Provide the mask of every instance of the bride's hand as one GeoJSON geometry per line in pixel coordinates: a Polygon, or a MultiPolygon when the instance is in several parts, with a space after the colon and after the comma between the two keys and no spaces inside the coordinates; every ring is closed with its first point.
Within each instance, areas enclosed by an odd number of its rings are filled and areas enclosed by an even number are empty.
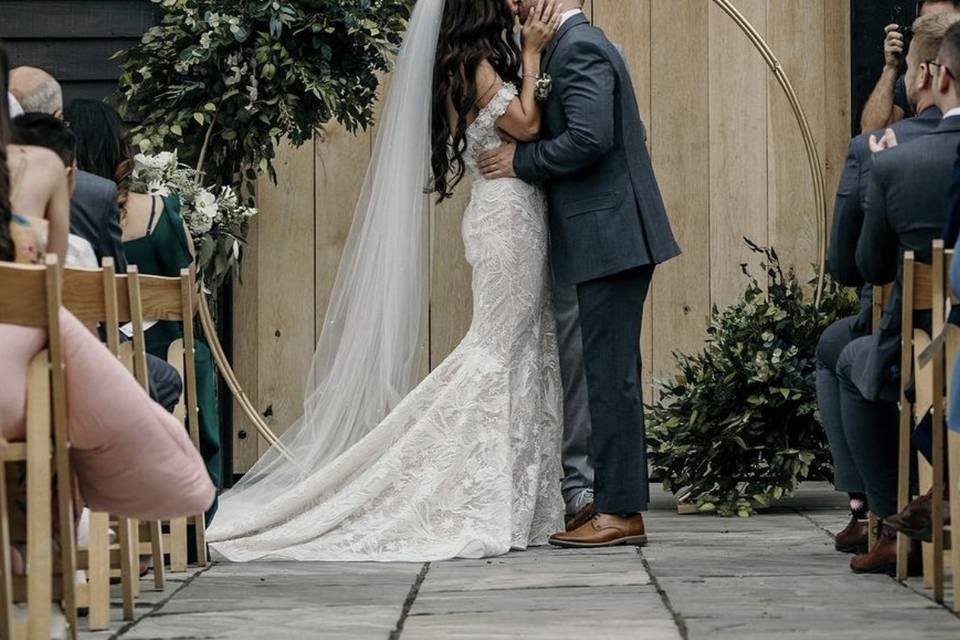
{"type": "Polygon", "coordinates": [[[562,14],[558,9],[557,0],[540,0],[536,8],[531,11],[522,30],[523,54],[541,54],[559,29],[562,14]]]}

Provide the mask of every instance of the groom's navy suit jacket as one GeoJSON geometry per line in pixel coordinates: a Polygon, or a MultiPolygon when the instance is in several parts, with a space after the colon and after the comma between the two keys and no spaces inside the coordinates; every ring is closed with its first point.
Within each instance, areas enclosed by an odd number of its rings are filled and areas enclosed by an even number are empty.
{"type": "Polygon", "coordinates": [[[659,264],[681,253],[672,232],[645,143],[646,136],[625,60],[603,32],[592,26],[582,14],[567,19],[544,54],[542,71],[552,78],[552,90],[544,106],[544,140],[518,146],[514,164],[516,175],[528,183],[548,183],[549,213],[554,274],[558,285],[578,284],[641,266],[659,264]]]}

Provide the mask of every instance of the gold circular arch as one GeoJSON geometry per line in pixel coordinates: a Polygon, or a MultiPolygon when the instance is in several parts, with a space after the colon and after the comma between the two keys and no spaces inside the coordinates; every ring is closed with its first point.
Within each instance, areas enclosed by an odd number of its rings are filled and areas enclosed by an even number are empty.
{"type": "MultiPolygon", "coordinates": [[[[817,221],[817,247],[819,270],[814,304],[819,307],[824,287],[826,255],[826,215],[825,180],[819,154],[809,122],[791,82],[777,57],[761,35],[730,0],[712,0],[743,32],[761,55],[781,87],[793,111],[802,135],[815,192],[817,221]]],[[[239,383],[218,338],[214,322],[205,298],[201,296],[199,312],[201,323],[211,348],[216,365],[241,409],[263,438],[282,455],[292,462],[296,463],[292,455],[266,423],[239,383]]]]}
{"type": "Polygon", "coordinates": [[[792,84],[777,57],[761,35],[738,9],[728,0],[712,0],[715,4],[729,16],[747,37],[761,55],[781,87],[793,111],[802,135],[814,189],[816,204],[818,271],[818,277],[815,295],[815,304],[818,309],[821,302],[825,281],[827,236],[826,223],[827,216],[824,173],[816,143],[808,120],[792,84]]]}

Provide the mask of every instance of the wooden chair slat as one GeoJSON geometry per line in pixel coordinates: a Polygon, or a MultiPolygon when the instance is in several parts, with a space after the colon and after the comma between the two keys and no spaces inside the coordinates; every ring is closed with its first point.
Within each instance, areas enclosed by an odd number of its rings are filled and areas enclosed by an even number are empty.
{"type": "Polygon", "coordinates": [[[106,303],[102,270],[69,267],[64,270],[63,283],[63,306],[82,322],[86,323],[103,321],[105,317],[106,303]]]}
{"type": "Polygon", "coordinates": [[[47,267],[12,263],[0,263],[0,322],[10,324],[34,327],[47,327],[48,317],[46,291],[47,267]]]}
{"type": "Polygon", "coordinates": [[[181,279],[140,274],[140,285],[141,305],[143,317],[147,321],[183,321],[183,312],[180,295],[181,287],[181,279]]]}

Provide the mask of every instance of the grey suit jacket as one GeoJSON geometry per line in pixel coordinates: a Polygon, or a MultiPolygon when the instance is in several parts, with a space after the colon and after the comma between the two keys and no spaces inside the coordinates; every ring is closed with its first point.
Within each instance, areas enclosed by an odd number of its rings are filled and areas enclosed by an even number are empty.
{"type": "Polygon", "coordinates": [[[516,175],[529,183],[547,183],[554,276],[559,286],[577,284],[641,266],[661,263],[679,254],[645,144],[646,135],[625,61],[612,43],[581,14],[565,22],[544,55],[543,69],[552,79],[552,91],[544,106],[544,140],[518,146],[514,164],[516,175]]]}
{"type": "MultiPolygon", "coordinates": [[[[872,317],[872,285],[866,285],[856,262],[856,250],[863,226],[866,192],[873,161],[873,155],[869,148],[869,136],[880,132],[865,132],[851,140],[836,196],[831,236],[828,254],[828,268],[834,280],[848,286],[861,286],[861,312],[858,317],[856,329],[865,335],[871,331],[872,317]]],[[[901,145],[930,132],[940,125],[941,113],[936,107],[930,107],[915,118],[904,119],[892,125],[901,145]]]]}
{"type": "Polygon", "coordinates": [[[105,257],[113,257],[117,273],[125,273],[127,264],[122,244],[122,232],[117,201],[117,189],[114,182],[83,171],[78,171],[75,191],[71,200],[70,223],[70,232],[89,241],[99,262],[105,257]]]}
{"type": "MultiPolygon", "coordinates": [[[[953,168],[960,136],[960,116],[943,119],[932,132],[875,156],[866,194],[864,225],[857,247],[856,260],[860,272],[868,283],[876,285],[895,283],[891,300],[884,308],[879,334],[871,337],[874,347],[866,351],[865,361],[855,368],[855,383],[866,399],[895,399],[899,372],[902,266],[904,252],[910,250],[916,252],[918,260],[929,263],[932,241],[940,237],[946,215],[953,168]]],[[[920,327],[929,322],[929,314],[916,320],[920,327]]]]}

